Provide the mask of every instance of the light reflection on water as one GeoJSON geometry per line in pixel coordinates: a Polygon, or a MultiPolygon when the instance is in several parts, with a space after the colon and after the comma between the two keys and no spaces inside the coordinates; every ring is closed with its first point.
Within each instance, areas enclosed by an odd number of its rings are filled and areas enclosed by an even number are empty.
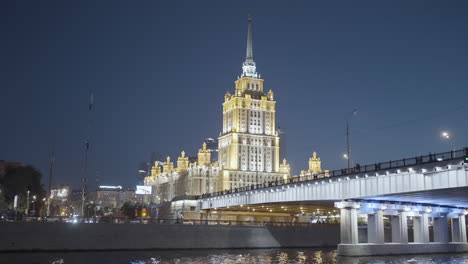
{"type": "Polygon", "coordinates": [[[396,264],[400,263],[411,264],[453,264],[468,263],[468,254],[447,254],[392,256],[362,257],[340,257],[336,255],[336,250],[326,249],[259,249],[257,250],[202,250],[168,251],[128,251],[94,252],[50,253],[12,253],[0,254],[0,264],[7,263],[50,264],[73,264],[77,263],[84,264],[123,263],[124,264],[180,264],[184,263],[193,264],[202,264],[206,263],[215,264],[300,264],[342,264],[396,264]]]}

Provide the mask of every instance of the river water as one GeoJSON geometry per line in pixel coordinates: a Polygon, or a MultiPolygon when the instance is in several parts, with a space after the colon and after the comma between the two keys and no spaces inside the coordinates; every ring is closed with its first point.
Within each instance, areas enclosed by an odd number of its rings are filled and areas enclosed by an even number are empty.
{"type": "Polygon", "coordinates": [[[205,263],[216,264],[222,263],[231,264],[239,263],[242,264],[294,264],[299,263],[330,264],[372,264],[395,264],[399,263],[418,264],[425,264],[468,263],[468,253],[460,254],[444,254],[365,257],[340,257],[336,255],[336,250],[328,249],[258,249],[256,250],[191,250],[177,251],[173,250],[167,251],[128,251],[94,252],[50,253],[6,253],[0,254],[0,263],[37,264],[100,264],[106,263],[139,264],[161,264],[186,263],[201,264],[205,263]]]}

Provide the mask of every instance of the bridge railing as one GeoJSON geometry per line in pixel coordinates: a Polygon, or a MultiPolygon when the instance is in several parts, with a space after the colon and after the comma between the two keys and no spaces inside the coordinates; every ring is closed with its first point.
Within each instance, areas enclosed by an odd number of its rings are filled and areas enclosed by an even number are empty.
{"type": "Polygon", "coordinates": [[[383,170],[396,169],[412,166],[416,166],[452,160],[461,159],[468,157],[468,147],[460,150],[454,150],[447,152],[423,155],[415,157],[397,160],[366,165],[361,166],[360,164],[356,164],[353,168],[349,168],[330,171],[326,173],[309,174],[292,177],[286,180],[280,180],[262,183],[238,188],[235,188],[223,191],[205,194],[203,194],[198,198],[205,198],[240,192],[254,190],[300,182],[318,180],[325,178],[341,177],[354,174],[361,173],[379,172],[383,170]]]}
{"type": "MultiPolygon", "coordinates": [[[[52,223],[71,223],[76,224],[80,223],[85,224],[159,224],[182,225],[212,225],[235,226],[255,226],[288,227],[308,227],[313,226],[334,225],[331,223],[316,223],[294,222],[284,222],[262,221],[246,221],[224,220],[211,220],[189,219],[164,219],[142,218],[132,219],[121,217],[116,217],[106,216],[104,217],[89,217],[85,218],[79,217],[57,219],[52,223]]],[[[45,220],[41,221],[36,219],[25,222],[51,222],[45,220]]],[[[14,221],[18,223],[22,221],[14,221]]]]}
{"type": "Polygon", "coordinates": [[[287,227],[305,227],[321,225],[329,225],[331,224],[322,223],[318,224],[298,222],[283,222],[261,221],[245,221],[223,220],[209,220],[187,219],[152,219],[146,222],[152,224],[174,224],[197,225],[214,225],[237,226],[264,226],[287,227]]]}

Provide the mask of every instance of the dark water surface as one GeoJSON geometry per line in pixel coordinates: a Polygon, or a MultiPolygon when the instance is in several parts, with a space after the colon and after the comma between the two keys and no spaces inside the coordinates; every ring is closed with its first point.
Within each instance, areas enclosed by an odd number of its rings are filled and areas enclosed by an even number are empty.
{"type": "Polygon", "coordinates": [[[37,264],[100,264],[107,263],[140,264],[188,263],[199,264],[206,263],[219,264],[217,263],[266,264],[272,263],[279,264],[312,263],[316,264],[341,263],[360,264],[369,263],[378,264],[382,263],[389,264],[400,263],[417,264],[468,263],[468,253],[460,254],[409,255],[401,256],[357,257],[340,257],[336,255],[336,250],[326,249],[259,249],[255,250],[194,250],[172,251],[123,251],[101,252],[81,252],[59,253],[4,253],[0,254],[0,263],[37,264]]]}

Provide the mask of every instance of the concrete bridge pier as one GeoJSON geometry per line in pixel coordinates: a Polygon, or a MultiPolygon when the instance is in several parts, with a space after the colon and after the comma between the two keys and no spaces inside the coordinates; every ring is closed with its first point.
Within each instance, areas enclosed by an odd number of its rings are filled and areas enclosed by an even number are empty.
{"type": "Polygon", "coordinates": [[[424,212],[420,214],[420,216],[413,217],[413,222],[414,242],[417,243],[428,243],[430,242],[429,237],[429,222],[428,213],[424,212]]]}
{"type": "Polygon", "coordinates": [[[404,254],[446,253],[455,252],[468,252],[468,248],[465,217],[468,211],[456,208],[444,208],[428,206],[392,204],[379,203],[373,202],[369,203],[363,202],[336,202],[334,206],[341,210],[341,242],[338,246],[338,254],[344,256],[358,256],[381,255],[404,254]],[[358,243],[357,234],[357,222],[358,214],[368,214],[368,243],[358,243]],[[391,218],[392,228],[392,243],[384,243],[384,225],[383,216],[388,214],[391,218]],[[414,243],[408,243],[408,229],[407,220],[409,216],[413,217],[414,243]],[[429,218],[434,218],[434,242],[430,242],[429,235],[429,218]],[[452,242],[449,242],[449,237],[448,218],[451,218],[452,228],[452,242]]]}
{"type": "Polygon", "coordinates": [[[451,224],[452,242],[456,242],[467,243],[466,225],[465,216],[464,214],[457,214],[451,218],[451,224]]]}
{"type": "Polygon", "coordinates": [[[340,220],[341,218],[340,225],[340,233],[341,243],[346,244],[358,244],[358,240],[357,209],[361,206],[357,203],[353,202],[341,202],[340,205],[340,220]]]}
{"type": "Polygon", "coordinates": [[[443,243],[448,243],[449,241],[448,226],[448,222],[447,213],[441,213],[438,217],[434,217],[434,242],[443,243]]]}
{"type": "Polygon", "coordinates": [[[408,231],[407,220],[407,212],[403,210],[398,210],[396,215],[391,216],[392,232],[392,243],[398,243],[407,244],[408,242],[408,234],[407,229],[408,231]]]}
{"type": "Polygon", "coordinates": [[[368,243],[384,244],[384,229],[383,212],[383,208],[379,208],[372,213],[368,215],[368,243]]]}

